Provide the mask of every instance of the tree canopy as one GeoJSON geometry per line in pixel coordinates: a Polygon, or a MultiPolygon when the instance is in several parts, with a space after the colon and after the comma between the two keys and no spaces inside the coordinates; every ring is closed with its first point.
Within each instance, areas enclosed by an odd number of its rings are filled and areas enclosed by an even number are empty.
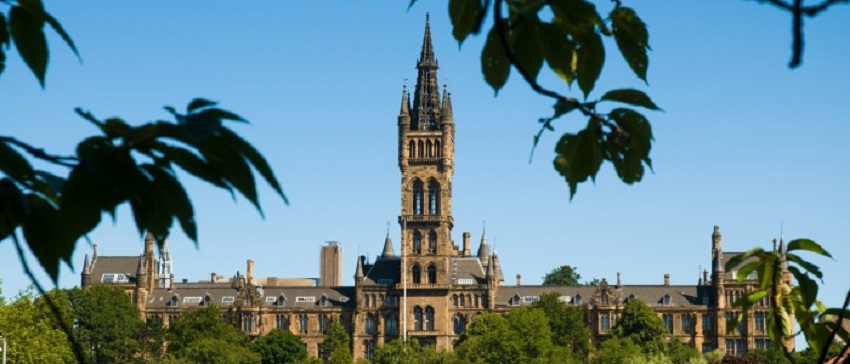
{"type": "Polygon", "coordinates": [[[661,320],[652,308],[639,299],[630,299],[625,305],[621,315],[616,325],[612,331],[615,336],[624,339],[628,339],[647,353],[653,353],[664,352],[664,345],[662,340],[667,333],[661,320]]]}
{"type": "Polygon", "coordinates": [[[592,350],[591,341],[591,335],[590,331],[585,323],[585,318],[584,311],[581,307],[569,305],[560,300],[560,294],[552,292],[541,295],[539,301],[533,303],[533,308],[542,310],[547,318],[552,336],[553,345],[567,347],[574,353],[576,358],[586,358],[592,350]]]}
{"type": "Polygon", "coordinates": [[[581,275],[578,273],[576,268],[569,265],[564,265],[554,269],[543,277],[543,285],[573,286],[580,285],[581,275]]]}
{"type": "Polygon", "coordinates": [[[268,333],[258,338],[251,344],[251,350],[260,355],[262,364],[290,363],[303,360],[307,358],[307,353],[306,348],[299,337],[288,330],[275,329],[268,333]]]}

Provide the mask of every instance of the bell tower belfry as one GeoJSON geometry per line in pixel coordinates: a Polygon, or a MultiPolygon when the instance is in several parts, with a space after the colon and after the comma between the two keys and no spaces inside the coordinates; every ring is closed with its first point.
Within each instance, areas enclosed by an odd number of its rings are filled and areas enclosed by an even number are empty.
{"type": "Polygon", "coordinates": [[[412,100],[406,86],[403,90],[400,112],[398,119],[398,161],[401,173],[401,211],[399,222],[402,227],[402,247],[408,284],[449,284],[449,257],[461,255],[452,242],[451,233],[453,226],[451,198],[451,188],[454,160],[454,138],[455,126],[452,113],[451,96],[444,87],[441,95],[437,80],[438,63],[433,50],[429,20],[426,14],[425,30],[420,55],[415,68],[418,72],[416,84],[412,91],[412,100]]]}

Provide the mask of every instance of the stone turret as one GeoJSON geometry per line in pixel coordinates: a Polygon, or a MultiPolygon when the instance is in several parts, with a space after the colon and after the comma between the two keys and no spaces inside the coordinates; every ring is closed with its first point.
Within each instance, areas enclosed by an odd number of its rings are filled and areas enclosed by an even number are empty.
{"type": "Polygon", "coordinates": [[[383,251],[380,257],[382,259],[394,258],[396,256],[395,255],[392,242],[389,233],[387,233],[384,244],[383,251]]]}

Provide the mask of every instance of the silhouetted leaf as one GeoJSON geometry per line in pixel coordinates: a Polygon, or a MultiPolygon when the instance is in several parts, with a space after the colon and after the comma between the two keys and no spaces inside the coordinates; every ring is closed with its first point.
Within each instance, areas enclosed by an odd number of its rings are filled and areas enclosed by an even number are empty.
{"type": "MultiPolygon", "coordinates": [[[[0,52],[9,45],[10,41],[10,36],[8,32],[8,25],[6,21],[5,14],[0,13],[0,52]]],[[[5,59],[0,55],[0,61],[3,61],[5,59]]],[[[0,62],[0,67],[2,67],[2,62],[0,62]]],[[[2,68],[0,68],[0,72],[2,72],[2,68]]]]}
{"type": "Polygon", "coordinates": [[[126,141],[131,144],[137,144],[152,140],[157,134],[158,129],[156,124],[146,124],[139,127],[136,127],[129,130],[125,136],[126,141]]]}
{"type": "Polygon", "coordinates": [[[138,187],[135,192],[129,199],[138,231],[140,235],[149,230],[158,240],[163,239],[169,235],[170,228],[173,222],[173,217],[169,202],[172,197],[164,195],[156,184],[152,181],[145,177],[141,177],[137,183],[138,187]]]}
{"type": "Polygon", "coordinates": [[[637,77],[645,81],[648,65],[647,49],[650,49],[648,42],[648,34],[646,26],[643,22],[631,8],[625,7],[617,7],[610,15],[612,23],[614,37],[621,53],[637,77]]]}
{"type": "Polygon", "coordinates": [[[48,50],[43,30],[44,20],[29,11],[23,7],[19,6],[13,6],[10,12],[9,19],[11,34],[18,52],[39,81],[41,86],[44,87],[44,81],[48,59],[48,50]]]}
{"type": "Polygon", "coordinates": [[[650,123],[642,114],[630,109],[620,108],[616,108],[609,113],[609,117],[616,122],[618,126],[628,133],[631,146],[636,149],[645,163],[651,167],[651,161],[648,156],[651,148],[651,143],[654,138],[652,132],[650,123]]]}
{"type": "Polygon", "coordinates": [[[200,150],[202,154],[216,172],[223,177],[223,179],[237,190],[250,201],[251,201],[262,216],[262,211],[257,199],[257,195],[254,177],[249,166],[241,154],[228,143],[220,138],[208,138],[201,146],[200,150]]]}
{"type": "Polygon", "coordinates": [[[56,31],[69,47],[81,62],[81,58],[75,45],[71,37],[67,33],[58,21],[58,20],[49,14],[45,12],[43,14],[44,18],[49,25],[56,31]]]}
{"type": "Polygon", "coordinates": [[[126,135],[132,128],[125,122],[119,118],[109,118],[104,121],[100,129],[109,137],[122,137],[126,135]]]}
{"type": "Polygon", "coordinates": [[[213,185],[227,190],[232,192],[229,186],[223,181],[221,176],[209,165],[203,160],[191,151],[178,147],[159,143],[153,147],[165,155],[166,158],[175,163],[183,169],[193,175],[213,185]]]}
{"type": "Polygon", "coordinates": [[[603,67],[605,58],[605,51],[600,35],[595,33],[590,33],[577,36],[578,46],[577,57],[578,55],[577,70],[578,85],[582,89],[585,100],[594,87],[603,67]]]}
{"type": "Polygon", "coordinates": [[[554,106],[555,113],[554,116],[556,118],[568,113],[572,111],[577,109],[578,107],[575,102],[570,102],[562,100],[558,100],[554,106]]]}
{"type": "Polygon", "coordinates": [[[573,83],[576,65],[574,46],[573,42],[567,37],[567,33],[562,27],[549,23],[541,23],[538,30],[541,40],[541,47],[545,59],[550,68],[562,79],[569,84],[573,83]]]}
{"type": "Polygon", "coordinates": [[[594,179],[602,163],[602,151],[598,136],[593,130],[585,129],[576,134],[564,134],[561,138],[556,146],[556,157],[554,161],[555,168],[566,180],[570,188],[570,198],[572,199],[577,189],[577,183],[584,182],[589,178],[594,179]]]}
{"type": "Polygon", "coordinates": [[[76,236],[80,236],[87,233],[96,227],[101,221],[101,212],[102,208],[99,184],[97,177],[91,174],[87,164],[85,161],[71,170],[67,180],[63,185],[61,192],[62,197],[60,210],[62,218],[66,221],[70,231],[76,236]]]}
{"type": "Polygon", "coordinates": [[[480,0],[449,0],[449,13],[453,26],[453,35],[460,45],[471,33],[476,33],[480,25],[476,24],[482,12],[486,10],[482,6],[480,0]]]}
{"type": "Polygon", "coordinates": [[[510,72],[510,64],[506,57],[502,44],[494,27],[489,33],[481,57],[482,71],[488,84],[493,88],[496,93],[503,87],[507,80],[510,72]]]}
{"type": "Polygon", "coordinates": [[[661,110],[644,92],[634,89],[620,89],[618,90],[613,90],[608,92],[601,97],[601,100],[605,100],[621,102],[654,110],[661,110]]]}
{"type": "Polygon", "coordinates": [[[196,110],[202,108],[214,106],[218,103],[216,102],[202,98],[195,98],[188,104],[187,109],[187,113],[191,113],[196,110]]]}
{"type": "Polygon", "coordinates": [[[203,142],[212,136],[221,127],[222,123],[221,119],[201,114],[190,114],[185,117],[185,122],[180,124],[181,127],[190,140],[195,144],[198,144],[203,142]]]}
{"type": "Polygon", "coordinates": [[[248,121],[240,116],[236,114],[226,110],[215,108],[205,109],[192,115],[203,115],[203,116],[220,120],[228,120],[241,122],[248,123],[248,121]]]}
{"type": "Polygon", "coordinates": [[[30,249],[52,281],[56,284],[58,277],[60,260],[65,261],[68,265],[72,266],[71,258],[77,238],[71,236],[66,229],[68,224],[51,204],[36,195],[28,194],[27,198],[31,213],[23,223],[23,233],[30,249]]]}
{"type": "Polygon", "coordinates": [[[543,49],[546,42],[541,42],[542,38],[538,28],[540,24],[536,18],[529,16],[525,16],[522,20],[517,22],[515,27],[511,33],[511,42],[514,56],[517,62],[527,74],[535,81],[543,64],[543,49]]]}
{"type": "Polygon", "coordinates": [[[790,241],[787,247],[787,251],[801,250],[805,250],[816,254],[828,257],[833,257],[827,251],[818,244],[812,240],[808,239],[797,239],[790,241]]]}
{"type": "Polygon", "coordinates": [[[12,233],[26,217],[29,213],[29,209],[27,200],[22,192],[12,180],[8,178],[2,178],[0,181],[0,218],[0,241],[2,241],[12,233]]]}
{"type": "Polygon", "coordinates": [[[197,227],[191,202],[183,187],[177,179],[169,173],[153,165],[146,164],[141,167],[149,173],[152,178],[154,183],[162,196],[167,196],[166,200],[171,212],[178,220],[184,233],[197,244],[197,227]]]}
{"type": "Polygon", "coordinates": [[[258,151],[249,143],[244,140],[235,133],[227,128],[221,127],[221,135],[224,140],[228,142],[242,154],[254,167],[266,181],[281,197],[287,205],[288,201],[273,171],[266,160],[259,151],[258,151]]]}
{"type": "Polygon", "coordinates": [[[4,173],[9,177],[19,183],[24,183],[32,178],[34,174],[33,169],[28,160],[21,155],[14,149],[1,140],[0,143],[0,172],[4,173]]]}
{"type": "Polygon", "coordinates": [[[747,279],[750,273],[757,270],[763,270],[765,264],[760,260],[755,260],[757,261],[750,262],[743,266],[739,268],[736,277],[738,282],[742,282],[747,279]]]}
{"type": "Polygon", "coordinates": [[[594,4],[584,0],[549,0],[548,2],[556,16],[556,22],[569,29],[572,34],[589,33],[594,32],[595,27],[604,25],[602,20],[597,11],[594,4]]]}

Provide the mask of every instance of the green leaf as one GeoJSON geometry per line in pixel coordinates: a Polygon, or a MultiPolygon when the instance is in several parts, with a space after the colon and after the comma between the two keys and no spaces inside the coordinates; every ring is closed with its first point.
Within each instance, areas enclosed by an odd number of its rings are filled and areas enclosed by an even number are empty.
{"type": "Polygon", "coordinates": [[[618,7],[610,13],[613,29],[613,34],[620,52],[638,78],[645,81],[648,65],[648,61],[647,52],[650,48],[648,44],[648,34],[646,26],[633,9],[626,7],[618,7]]]}
{"type": "Polygon", "coordinates": [[[496,93],[504,86],[508,78],[510,71],[510,64],[506,57],[503,46],[494,26],[489,33],[481,56],[482,70],[486,81],[496,93]]]}
{"type": "Polygon", "coordinates": [[[536,80],[543,63],[543,49],[545,43],[541,41],[541,36],[539,32],[539,21],[535,17],[525,16],[521,21],[517,22],[515,28],[512,30],[510,38],[514,56],[519,66],[529,75],[531,79],[536,80]]]}
{"type": "Polygon", "coordinates": [[[740,268],[736,274],[737,281],[742,282],[746,280],[750,273],[757,270],[762,271],[764,267],[764,262],[760,260],[756,260],[747,264],[740,268]]]}
{"type": "Polygon", "coordinates": [[[768,295],[768,291],[764,290],[759,290],[751,293],[745,296],[746,301],[750,304],[752,305],[756,303],[761,300],[768,295]]]}
{"type": "Polygon", "coordinates": [[[69,225],[52,205],[43,199],[33,194],[28,194],[27,198],[31,213],[23,223],[23,234],[31,251],[50,278],[56,283],[58,279],[60,259],[65,261],[67,265],[72,266],[71,258],[75,245],[77,237],[69,234],[67,229],[69,225]]]}
{"type": "Polygon", "coordinates": [[[742,262],[752,256],[757,256],[765,251],[761,248],[755,248],[741,254],[734,256],[727,261],[724,268],[727,271],[735,270],[742,262]]]}
{"type": "Polygon", "coordinates": [[[453,35],[460,45],[472,33],[477,34],[481,24],[477,24],[483,12],[487,10],[482,7],[480,0],[449,0],[449,13],[453,26],[453,35]]]}
{"type": "Polygon", "coordinates": [[[10,12],[9,19],[12,37],[18,52],[39,81],[41,86],[44,87],[44,83],[48,58],[48,50],[43,30],[44,20],[40,17],[33,14],[25,8],[20,6],[13,6],[10,12]]]}
{"type": "Polygon", "coordinates": [[[184,233],[197,244],[197,226],[195,221],[193,208],[190,200],[185,190],[178,180],[171,174],[153,165],[146,164],[141,167],[153,178],[154,183],[162,196],[167,196],[166,200],[171,212],[178,220],[184,233]]]}
{"type": "Polygon", "coordinates": [[[228,142],[246,158],[254,167],[266,181],[281,197],[286,204],[288,204],[288,200],[284,193],[280,184],[275,176],[273,171],[266,160],[261,153],[257,150],[249,143],[227,128],[221,127],[221,137],[228,142]]]}
{"type": "Polygon", "coordinates": [[[595,33],[590,33],[577,36],[578,45],[577,58],[577,73],[578,83],[586,99],[595,86],[603,67],[605,58],[605,50],[600,35],[595,33]]]}
{"type": "Polygon", "coordinates": [[[584,129],[576,135],[567,133],[563,135],[556,146],[556,157],[554,161],[555,168],[566,180],[570,188],[570,200],[574,197],[578,183],[587,181],[588,178],[594,179],[602,163],[602,151],[598,136],[595,132],[589,129],[584,129]]]}
{"type": "Polygon", "coordinates": [[[789,266],[788,269],[793,275],[797,282],[797,287],[799,288],[802,300],[805,307],[809,307],[814,304],[817,296],[818,288],[818,284],[806,274],[802,272],[797,268],[793,266],[789,266]]]}
{"type": "Polygon", "coordinates": [[[787,251],[801,250],[805,250],[816,254],[828,257],[833,257],[827,251],[818,244],[812,240],[808,239],[797,239],[790,241],[787,247],[787,251]]]}
{"type": "Polygon", "coordinates": [[[648,109],[657,110],[661,110],[644,92],[634,89],[620,89],[614,90],[608,92],[601,97],[601,100],[615,101],[643,107],[648,109]]]}
{"type": "Polygon", "coordinates": [[[549,0],[548,2],[555,15],[555,21],[569,30],[573,34],[590,33],[594,32],[596,27],[605,25],[602,20],[593,3],[583,0],[549,0]]]}
{"type": "Polygon", "coordinates": [[[11,147],[4,142],[0,140],[0,172],[4,173],[12,179],[23,184],[32,179],[34,171],[28,160],[11,147]]]}
{"type": "Polygon", "coordinates": [[[541,38],[540,43],[544,58],[551,69],[562,79],[568,84],[572,83],[574,79],[576,70],[575,45],[567,36],[566,32],[563,28],[551,23],[541,23],[538,30],[541,38]]]}
{"type": "Polygon", "coordinates": [[[822,280],[823,276],[818,266],[804,260],[798,256],[790,253],[786,253],[786,259],[799,265],[804,269],[812,274],[818,278],[822,280]]]}
{"type": "Polygon", "coordinates": [[[216,102],[202,98],[195,98],[188,104],[187,109],[187,113],[191,113],[196,110],[199,109],[214,106],[218,103],[216,102]]]}

